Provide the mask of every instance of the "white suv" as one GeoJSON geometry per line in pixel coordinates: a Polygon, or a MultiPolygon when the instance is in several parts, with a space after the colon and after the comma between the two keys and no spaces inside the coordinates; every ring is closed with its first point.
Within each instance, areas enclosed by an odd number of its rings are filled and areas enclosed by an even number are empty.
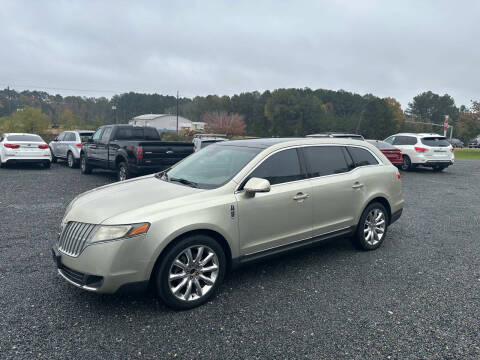
{"type": "Polygon", "coordinates": [[[384,141],[393,145],[402,151],[403,162],[401,166],[402,170],[408,170],[419,165],[423,166],[430,167],[435,171],[441,171],[454,163],[454,149],[445,137],[437,134],[429,133],[400,133],[391,136],[384,140],[384,141]]]}

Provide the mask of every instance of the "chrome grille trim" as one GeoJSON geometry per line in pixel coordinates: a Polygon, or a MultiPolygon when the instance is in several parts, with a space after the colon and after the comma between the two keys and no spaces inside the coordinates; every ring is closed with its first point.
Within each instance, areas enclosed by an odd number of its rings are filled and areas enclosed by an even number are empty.
{"type": "Polygon", "coordinates": [[[59,251],[69,256],[76,257],[82,252],[85,247],[87,241],[93,233],[97,225],[92,224],[77,222],[72,221],[68,223],[60,236],[59,245],[58,247],[59,251]]]}

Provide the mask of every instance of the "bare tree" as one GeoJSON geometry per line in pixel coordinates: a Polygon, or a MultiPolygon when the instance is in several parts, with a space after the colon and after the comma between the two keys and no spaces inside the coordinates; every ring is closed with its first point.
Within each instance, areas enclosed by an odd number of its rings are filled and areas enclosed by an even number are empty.
{"type": "Polygon", "coordinates": [[[203,115],[203,119],[206,124],[206,129],[208,132],[219,133],[229,135],[244,135],[246,131],[246,125],[244,120],[244,116],[236,113],[232,114],[222,111],[211,111],[213,112],[208,112],[203,115]]]}

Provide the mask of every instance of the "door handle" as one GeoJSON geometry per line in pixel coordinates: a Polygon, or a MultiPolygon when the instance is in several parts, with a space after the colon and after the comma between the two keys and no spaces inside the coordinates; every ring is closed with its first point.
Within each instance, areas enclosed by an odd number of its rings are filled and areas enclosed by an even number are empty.
{"type": "Polygon", "coordinates": [[[310,197],[310,195],[308,194],[304,194],[300,192],[301,193],[297,193],[296,196],[292,197],[294,198],[292,199],[296,201],[303,200],[310,197]]]}
{"type": "Polygon", "coordinates": [[[364,185],[357,181],[357,182],[354,183],[354,185],[352,185],[352,188],[356,189],[357,188],[362,188],[364,185]]]}

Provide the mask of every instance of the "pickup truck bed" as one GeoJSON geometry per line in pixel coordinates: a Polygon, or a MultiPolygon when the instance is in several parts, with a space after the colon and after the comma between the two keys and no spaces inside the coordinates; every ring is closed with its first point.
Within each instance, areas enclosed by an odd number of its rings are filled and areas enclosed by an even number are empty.
{"type": "Polygon", "coordinates": [[[193,144],[188,142],[171,142],[161,141],[156,129],[149,127],[135,127],[128,125],[110,125],[99,128],[89,141],[81,147],[81,173],[88,174],[95,168],[107,169],[116,171],[119,180],[125,180],[132,176],[146,174],[166,169],[189,155],[193,153],[193,144]]]}

